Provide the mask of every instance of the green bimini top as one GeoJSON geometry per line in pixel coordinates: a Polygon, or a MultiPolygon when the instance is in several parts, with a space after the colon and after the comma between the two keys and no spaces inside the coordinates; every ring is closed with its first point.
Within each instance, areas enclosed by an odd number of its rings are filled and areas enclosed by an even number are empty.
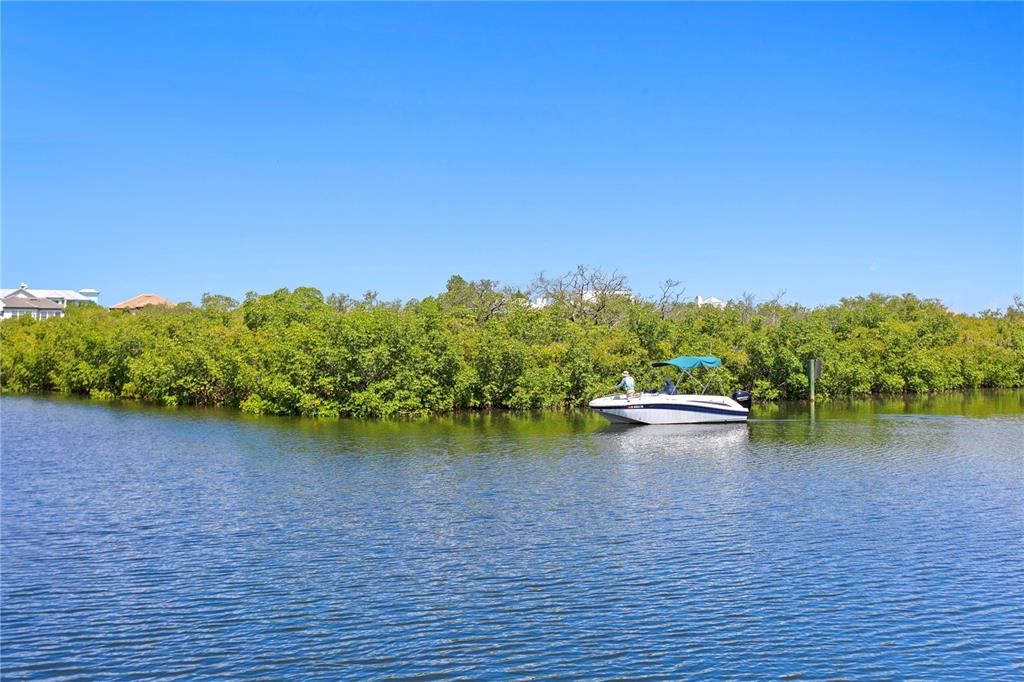
{"type": "Polygon", "coordinates": [[[660,362],[653,363],[653,367],[668,366],[673,366],[682,370],[689,370],[701,367],[717,367],[721,365],[721,359],[711,356],[681,356],[676,358],[660,362]]]}

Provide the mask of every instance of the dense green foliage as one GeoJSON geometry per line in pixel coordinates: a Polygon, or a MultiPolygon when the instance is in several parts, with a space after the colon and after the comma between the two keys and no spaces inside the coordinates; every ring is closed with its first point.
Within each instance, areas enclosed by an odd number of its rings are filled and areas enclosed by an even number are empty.
{"type": "Polygon", "coordinates": [[[93,306],[70,309],[66,318],[38,321],[22,318],[0,322],[2,349],[1,387],[8,391],[49,391],[180,404],[235,406],[251,413],[374,416],[442,412],[460,408],[577,407],[596,395],[610,392],[623,368],[634,371],[639,387],[660,386],[660,372],[650,362],[683,354],[716,355],[723,359],[722,390],[751,387],[757,400],[801,398],[807,395],[806,359],[820,356],[826,368],[817,385],[820,397],[1024,386],[1024,310],[1018,305],[1004,312],[969,316],[948,312],[938,301],[876,295],[843,300],[840,304],[810,310],[795,304],[734,302],[725,308],[637,300],[615,291],[596,296],[556,296],[548,307],[532,307],[524,295],[498,288],[492,281],[470,282],[454,276],[442,295],[404,304],[378,302],[372,294],[359,301],[307,288],[248,296],[242,304],[223,296],[205,296],[200,307],[147,308],[134,315],[93,306]]]}

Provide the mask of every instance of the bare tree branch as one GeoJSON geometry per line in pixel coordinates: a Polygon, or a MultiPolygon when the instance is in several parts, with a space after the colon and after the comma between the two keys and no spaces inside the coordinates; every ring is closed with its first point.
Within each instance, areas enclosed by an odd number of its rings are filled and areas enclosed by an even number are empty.
{"type": "Polygon", "coordinates": [[[685,288],[679,289],[682,282],[669,278],[660,284],[660,293],[659,297],[655,303],[655,309],[665,318],[678,303],[685,292],[685,288]]]}
{"type": "Polygon", "coordinates": [[[576,269],[555,278],[550,278],[541,273],[535,280],[531,288],[532,293],[536,294],[541,305],[559,305],[567,307],[571,320],[576,321],[587,319],[594,321],[599,320],[607,309],[610,302],[619,297],[631,297],[633,293],[627,289],[627,277],[615,271],[608,273],[599,268],[592,269],[580,264],[576,269]]]}

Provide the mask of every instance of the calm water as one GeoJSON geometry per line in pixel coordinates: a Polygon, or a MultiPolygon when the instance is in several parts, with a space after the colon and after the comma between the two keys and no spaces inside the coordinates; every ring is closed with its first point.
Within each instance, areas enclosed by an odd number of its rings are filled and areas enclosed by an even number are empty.
{"type": "Polygon", "coordinates": [[[465,417],[421,423],[341,423],[247,417],[214,411],[166,410],[25,397],[2,398],[2,667],[6,679],[57,677],[471,678],[1020,679],[1024,669],[1024,393],[841,405],[818,409],[813,422],[804,406],[761,407],[762,420],[745,425],[611,429],[589,416],[465,417]]]}

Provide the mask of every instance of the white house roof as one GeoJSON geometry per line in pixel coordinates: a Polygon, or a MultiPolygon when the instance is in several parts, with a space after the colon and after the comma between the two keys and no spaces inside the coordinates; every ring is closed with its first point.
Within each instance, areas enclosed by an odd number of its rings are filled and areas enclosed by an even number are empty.
{"type": "Polygon", "coordinates": [[[91,301],[92,299],[88,298],[77,291],[73,290],[41,289],[34,288],[26,289],[1,288],[0,291],[0,298],[4,298],[18,291],[24,291],[29,297],[46,298],[62,298],[68,301],[91,301]]]}
{"type": "Polygon", "coordinates": [[[698,295],[695,300],[696,304],[700,307],[707,305],[718,308],[724,308],[727,306],[727,302],[713,296],[705,298],[698,295]]]}

